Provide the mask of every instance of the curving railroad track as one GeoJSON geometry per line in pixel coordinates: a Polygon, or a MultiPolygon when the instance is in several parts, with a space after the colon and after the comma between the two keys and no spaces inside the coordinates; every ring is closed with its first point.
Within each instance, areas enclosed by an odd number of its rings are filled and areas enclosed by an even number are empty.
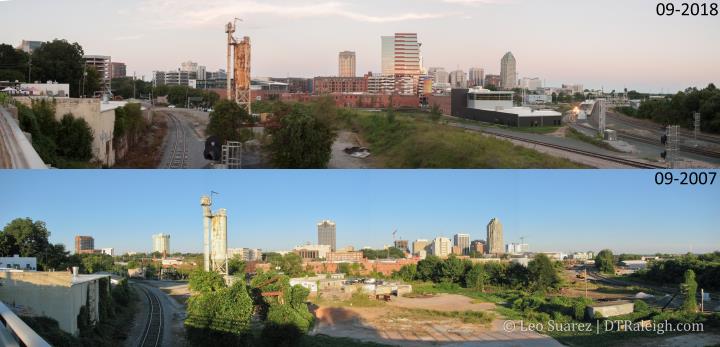
{"type": "Polygon", "coordinates": [[[162,305],[157,295],[143,285],[138,285],[142,290],[148,300],[148,307],[149,309],[147,323],[138,342],[138,346],[143,347],[160,347],[162,343],[162,335],[164,322],[162,305]]]}
{"type": "Polygon", "coordinates": [[[633,168],[652,169],[666,169],[666,166],[657,165],[608,155],[596,153],[565,146],[534,140],[503,134],[492,132],[494,133],[487,133],[495,136],[542,146],[561,150],[573,153],[604,160],[628,166],[633,168]]]}
{"type": "Polygon", "coordinates": [[[171,169],[182,169],[187,167],[188,151],[188,141],[187,141],[185,129],[180,120],[171,113],[169,112],[165,112],[169,119],[174,124],[175,130],[175,135],[172,147],[170,159],[167,164],[166,168],[171,169]]]}

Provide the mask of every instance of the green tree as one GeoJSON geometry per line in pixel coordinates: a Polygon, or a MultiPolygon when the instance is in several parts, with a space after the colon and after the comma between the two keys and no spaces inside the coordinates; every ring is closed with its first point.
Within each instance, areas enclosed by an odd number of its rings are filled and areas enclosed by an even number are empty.
{"type": "Polygon", "coordinates": [[[111,271],[113,268],[114,262],[112,256],[105,254],[80,254],[81,259],[81,263],[83,271],[90,274],[98,272],[111,271]]]}
{"type": "Polygon", "coordinates": [[[246,141],[250,138],[241,131],[243,127],[252,123],[252,119],[245,109],[241,108],[237,103],[225,100],[217,103],[213,111],[210,115],[210,121],[207,127],[207,134],[219,137],[222,144],[226,141],[246,141]]]}
{"type": "Polygon", "coordinates": [[[464,275],[465,267],[462,261],[452,254],[447,260],[440,262],[440,266],[436,266],[433,276],[433,282],[454,283],[459,283],[464,275]]]}
{"type": "Polygon", "coordinates": [[[273,164],[278,168],[310,169],[315,168],[326,168],[331,156],[331,147],[336,135],[331,126],[327,121],[312,116],[307,108],[297,104],[290,115],[280,117],[280,127],[271,130],[272,140],[268,147],[273,164]]]}
{"type": "Polygon", "coordinates": [[[473,288],[482,292],[484,292],[486,283],[489,277],[487,272],[485,271],[485,267],[482,263],[478,263],[473,265],[466,275],[466,286],[469,288],[473,288]]]}
{"type": "Polygon", "coordinates": [[[60,122],[57,131],[57,153],[66,158],[74,160],[87,161],[92,158],[92,147],[93,137],[92,130],[86,121],[81,118],[74,118],[72,114],[66,114],[60,122]]]}
{"type": "Polygon", "coordinates": [[[104,93],[101,77],[99,73],[95,68],[90,66],[85,68],[84,75],[81,85],[82,90],[81,93],[84,97],[94,97],[97,92],[104,93]]]}
{"type": "Polygon", "coordinates": [[[245,271],[246,264],[239,256],[235,256],[228,261],[228,271],[229,275],[236,275],[234,276],[244,275],[245,271]]]}
{"type": "Polygon", "coordinates": [[[561,283],[561,279],[551,259],[544,254],[537,254],[533,260],[528,263],[529,279],[535,290],[543,292],[559,288],[561,283]]]}
{"type": "Polygon", "coordinates": [[[11,81],[27,81],[27,71],[28,56],[25,52],[16,49],[9,45],[5,44],[0,44],[0,80],[11,81]]]}
{"type": "Polygon", "coordinates": [[[415,264],[411,264],[401,267],[401,268],[395,275],[403,280],[407,282],[412,281],[416,278],[417,274],[417,265],[415,264]]]}
{"type": "Polygon", "coordinates": [[[697,285],[695,273],[693,270],[687,269],[684,274],[684,280],[681,286],[681,292],[683,297],[683,301],[682,308],[684,312],[693,313],[697,312],[697,303],[696,299],[697,291],[697,285]]]}
{"type": "Polygon", "coordinates": [[[74,97],[79,96],[79,88],[83,74],[83,58],[84,52],[81,46],[77,43],[70,43],[65,40],[56,40],[50,42],[46,42],[32,52],[32,80],[46,81],[50,80],[62,83],[68,83],[70,86],[70,95],[74,97]]]}
{"type": "Polygon", "coordinates": [[[246,288],[242,281],[238,281],[228,288],[224,284],[215,291],[205,291],[191,297],[188,301],[185,325],[189,340],[195,344],[224,343],[232,345],[243,345],[249,333],[249,326],[253,308],[253,304],[246,288]]]}
{"type": "Polygon", "coordinates": [[[0,230],[0,256],[12,256],[16,254],[20,254],[20,250],[17,244],[17,241],[13,235],[0,230]]]}
{"type": "Polygon", "coordinates": [[[282,272],[288,276],[293,277],[302,274],[304,270],[302,266],[302,258],[297,254],[292,252],[280,257],[275,257],[270,261],[273,268],[279,268],[282,272]]]}
{"type": "Polygon", "coordinates": [[[417,276],[419,280],[426,281],[431,281],[435,272],[435,268],[439,266],[442,261],[438,256],[429,255],[424,259],[418,262],[417,267],[417,276]]]}
{"type": "Polygon", "coordinates": [[[215,272],[207,272],[200,269],[197,269],[190,274],[189,281],[189,288],[194,292],[206,293],[220,290],[222,288],[226,287],[223,277],[219,274],[215,272]]]}
{"type": "Polygon", "coordinates": [[[604,273],[610,274],[614,274],[615,270],[615,263],[614,256],[611,250],[607,249],[604,249],[597,254],[595,258],[595,265],[598,270],[604,273]]]}
{"type": "Polygon", "coordinates": [[[2,232],[12,236],[17,241],[17,248],[21,257],[37,257],[39,263],[44,264],[44,255],[50,245],[48,239],[51,233],[47,230],[45,222],[39,221],[34,221],[29,218],[18,218],[6,225],[2,232]]]}

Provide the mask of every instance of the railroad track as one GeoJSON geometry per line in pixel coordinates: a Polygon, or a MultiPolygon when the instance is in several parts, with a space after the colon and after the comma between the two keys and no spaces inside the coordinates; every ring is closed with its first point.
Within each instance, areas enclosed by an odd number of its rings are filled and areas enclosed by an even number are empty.
{"type": "Polygon", "coordinates": [[[188,157],[188,150],[185,129],[180,120],[171,113],[167,111],[168,118],[172,121],[175,126],[175,140],[172,148],[170,160],[167,165],[167,168],[172,169],[181,169],[186,168],[186,161],[188,157]]]}
{"type": "MultiPolygon", "coordinates": [[[[720,158],[720,152],[711,151],[706,149],[699,148],[683,145],[679,145],[679,150],[682,152],[696,154],[712,158],[720,158]]],[[[623,131],[618,132],[620,138],[633,140],[636,141],[661,146],[659,139],[652,139],[644,137],[629,134],[623,131]]]]}
{"type": "MultiPolygon", "coordinates": [[[[659,123],[657,127],[651,126],[640,120],[630,119],[625,116],[613,115],[608,114],[608,119],[634,127],[639,129],[644,130],[650,131],[657,134],[658,138],[663,134],[664,134],[664,130],[661,129],[659,123]]],[[[700,140],[716,144],[720,144],[720,136],[711,135],[705,134],[698,134],[698,140],[700,140]]],[[[679,131],[680,135],[689,139],[694,139],[694,132],[680,127],[679,131]]]]}
{"type": "Polygon", "coordinates": [[[650,169],[666,169],[666,167],[658,165],[636,161],[628,159],[611,156],[578,149],[566,146],[558,145],[535,140],[528,139],[510,135],[491,132],[487,132],[485,133],[504,138],[538,145],[561,150],[586,156],[601,159],[635,168],[650,169]]]}
{"type": "Polygon", "coordinates": [[[147,288],[142,285],[139,285],[147,297],[149,310],[147,323],[140,338],[138,346],[143,347],[159,347],[162,343],[162,334],[164,322],[163,317],[163,309],[159,299],[156,294],[153,293],[147,288]]]}

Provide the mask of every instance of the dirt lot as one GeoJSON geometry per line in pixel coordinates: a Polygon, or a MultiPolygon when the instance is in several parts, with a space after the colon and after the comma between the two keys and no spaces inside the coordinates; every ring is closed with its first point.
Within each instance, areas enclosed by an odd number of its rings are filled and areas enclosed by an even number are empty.
{"type": "Polygon", "coordinates": [[[340,131],[335,141],[332,146],[331,158],[327,168],[334,169],[357,169],[372,168],[372,155],[366,159],[355,158],[344,152],[344,148],[357,146],[361,147],[366,146],[355,133],[348,131],[340,131]]]}
{"type": "Polygon", "coordinates": [[[495,305],[486,303],[474,303],[467,297],[456,295],[439,295],[434,297],[424,298],[393,298],[392,302],[378,307],[319,307],[314,311],[318,321],[313,333],[341,337],[348,337],[360,340],[400,346],[521,346],[561,346],[558,342],[546,336],[529,332],[507,332],[503,330],[504,319],[497,318],[491,324],[465,323],[462,319],[437,315],[423,315],[416,310],[423,309],[448,312],[457,311],[492,311],[495,305]]]}

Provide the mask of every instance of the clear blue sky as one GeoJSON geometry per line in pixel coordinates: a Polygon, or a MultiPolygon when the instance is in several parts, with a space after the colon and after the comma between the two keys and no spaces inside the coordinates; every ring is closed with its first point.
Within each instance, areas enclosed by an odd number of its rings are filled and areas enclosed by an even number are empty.
{"type": "Polygon", "coordinates": [[[324,218],[336,221],[338,246],[350,245],[379,247],[392,242],[392,231],[397,228],[399,236],[406,239],[449,237],[458,232],[469,233],[473,239],[485,239],[485,226],[491,218],[498,217],[504,225],[505,242],[518,242],[522,235],[535,251],[557,251],[613,249],[617,252],[706,252],[720,249],[720,183],[703,187],[655,186],[653,171],[564,171],[503,170],[459,171],[380,170],[364,171],[168,171],[160,170],[138,171],[16,171],[0,171],[0,225],[4,226],[14,218],[25,217],[45,221],[52,232],[51,241],[73,247],[73,237],[78,234],[94,236],[96,247],[113,247],[118,251],[148,251],[151,247],[151,234],[163,232],[171,234],[171,250],[176,251],[202,251],[202,212],[199,204],[200,196],[214,190],[220,192],[213,207],[228,209],[229,246],[282,250],[308,241],[316,242],[316,223],[324,218]]]}
{"type": "Polygon", "coordinates": [[[637,0],[578,1],[574,0],[188,0],[0,0],[0,42],[16,45],[23,39],[44,41],[59,38],[80,43],[88,54],[108,55],[128,65],[128,72],[149,77],[153,70],[177,69],[182,61],[193,60],[213,71],[225,65],[225,42],[224,25],[234,17],[244,18],[238,34],[251,36],[253,45],[253,75],[275,77],[337,75],[337,53],[344,50],[357,51],[357,72],[380,71],[380,36],[400,32],[418,32],[426,67],[440,66],[449,70],[477,66],[497,75],[501,57],[509,50],[517,57],[519,77],[539,77],[552,86],[568,83],[581,83],[589,87],[621,90],[625,87],[649,92],[674,91],[691,86],[705,86],[720,79],[720,47],[717,36],[720,31],[720,17],[661,17],[656,14],[657,1],[637,0]]]}

